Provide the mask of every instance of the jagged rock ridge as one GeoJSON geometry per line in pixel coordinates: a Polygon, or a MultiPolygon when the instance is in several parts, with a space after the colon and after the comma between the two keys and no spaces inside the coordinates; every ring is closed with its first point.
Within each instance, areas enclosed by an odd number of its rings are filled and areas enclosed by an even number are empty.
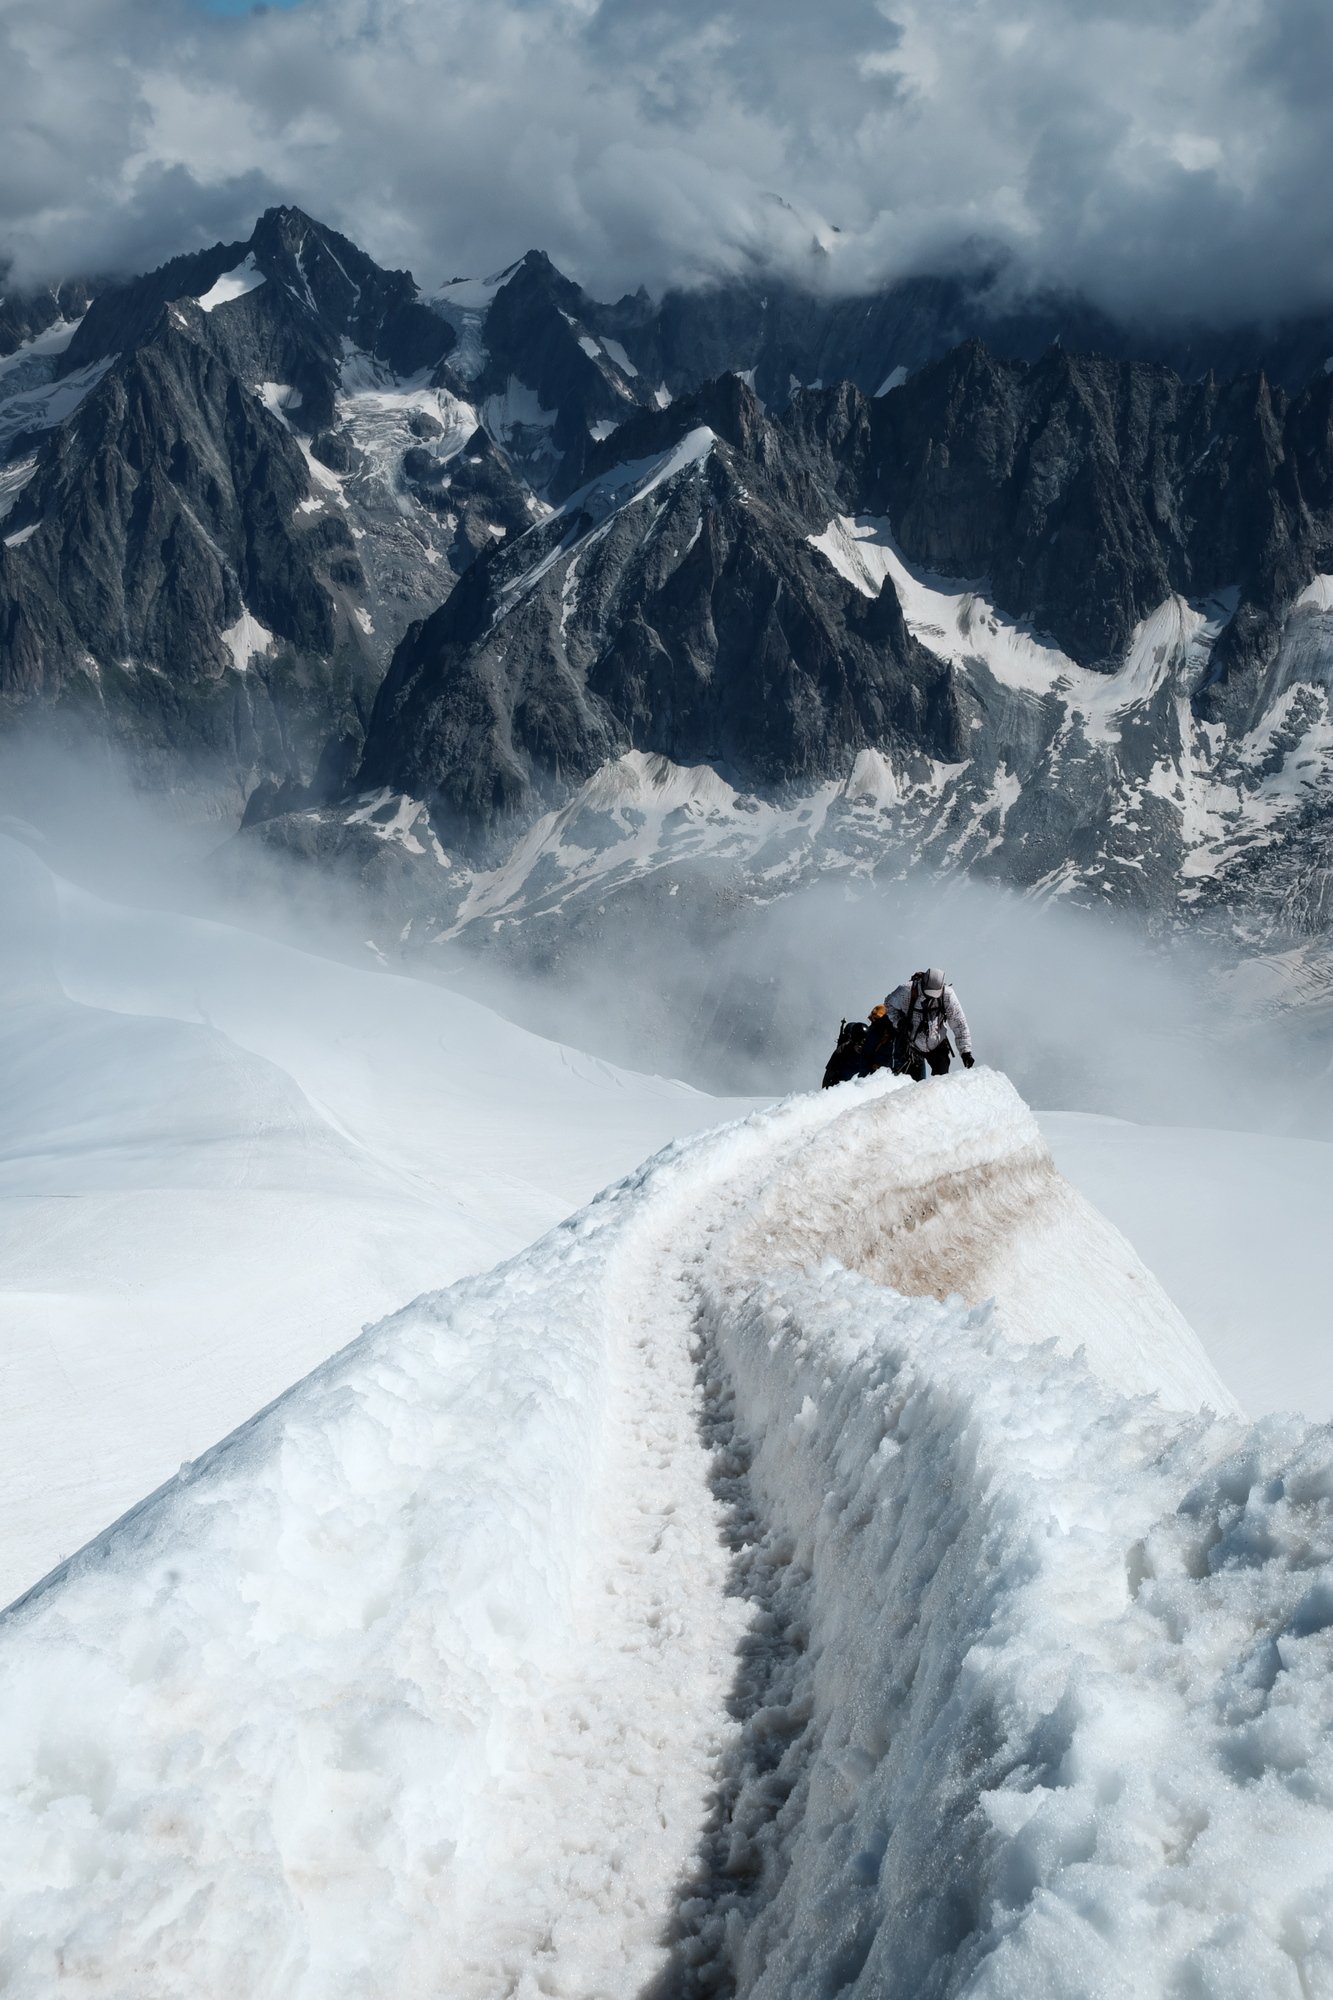
{"type": "Polygon", "coordinates": [[[534,251],[494,278],[423,292],[297,210],[264,215],[249,240],[197,253],[94,297],[35,305],[0,368],[0,714],[78,721],[120,741],[153,784],[174,784],[302,851],[417,841],[416,893],[448,921],[487,901],[484,874],[560,820],[563,858],[517,871],[546,909],[579,872],[576,826],[614,870],[628,831],[643,875],[642,805],[583,799],[586,787],[643,759],[716,775],[711,807],[750,893],[800,867],[893,868],[920,860],[1155,910],[1227,908],[1229,886],[1290,922],[1323,923],[1316,860],[1270,865],[1291,831],[1294,855],[1317,856],[1327,779],[1332,378],[1313,365],[1324,331],[1317,319],[1264,348],[1284,380],[1206,372],[1208,360],[1261,350],[1250,337],[1151,340],[1092,320],[1074,300],[1007,302],[992,277],[905,280],[866,303],[745,286],[598,303],[534,251]],[[803,811],[779,837],[769,820],[803,811]]]}
{"type": "Polygon", "coordinates": [[[356,766],[370,704],[395,642],[411,618],[436,604],[484,545],[528,525],[539,505],[450,386],[446,362],[456,336],[403,273],[383,273],[353,245],[290,209],[263,216],[250,240],[177,260],[156,274],[102,291],[78,323],[55,324],[0,366],[0,433],[9,460],[0,473],[0,713],[112,737],[151,784],[183,789],[234,822],[243,808],[338,790],[356,766]]]}

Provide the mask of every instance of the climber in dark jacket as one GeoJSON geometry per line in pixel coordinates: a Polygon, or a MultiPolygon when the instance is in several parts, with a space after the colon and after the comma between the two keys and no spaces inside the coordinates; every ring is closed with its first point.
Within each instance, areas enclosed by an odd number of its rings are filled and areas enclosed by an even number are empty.
{"type": "Polygon", "coordinates": [[[885,999],[886,1017],[894,1032],[894,1070],[921,1081],[927,1073],[942,1075],[948,1071],[952,1054],[948,1036],[952,1029],[964,1067],[971,1068],[975,1062],[967,1020],[953,990],[938,967],[929,967],[892,991],[885,999]]]}
{"type": "Polygon", "coordinates": [[[886,1005],[880,1003],[870,1010],[867,1032],[860,1053],[860,1061],[856,1074],[867,1077],[881,1069],[894,1070],[897,1035],[895,1023],[890,1019],[886,1005]]]}
{"type": "Polygon", "coordinates": [[[869,1030],[865,1021],[842,1021],[837,1043],[823,1073],[822,1088],[829,1088],[865,1073],[860,1066],[869,1030]]]}

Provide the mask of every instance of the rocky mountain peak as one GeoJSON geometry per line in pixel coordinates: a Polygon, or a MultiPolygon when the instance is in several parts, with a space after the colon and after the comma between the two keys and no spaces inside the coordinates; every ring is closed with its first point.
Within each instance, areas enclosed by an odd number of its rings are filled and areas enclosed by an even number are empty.
{"type": "MultiPolygon", "coordinates": [[[[708,767],[739,796],[846,795],[847,827],[911,827],[924,855],[1037,883],[1066,864],[1090,894],[1152,899],[1181,857],[1185,804],[1195,827],[1247,822],[1247,786],[1305,786],[1284,758],[1318,769],[1333,674],[1321,622],[1333,567],[1333,376],[1298,381],[1270,348],[1244,371],[1205,365],[1226,349],[1192,333],[1184,372],[1054,297],[1021,308],[963,278],[919,277],[851,302],[750,282],[600,303],[535,249],[493,279],[458,280],[431,300],[300,208],[275,206],[250,233],[99,292],[72,339],[53,294],[0,379],[0,716],[77,705],[151,768],[221,787],[225,814],[317,813],[353,781],[424,800],[457,853],[501,855],[518,830],[624,756],[708,767]],[[1147,838],[1166,856],[1155,888],[1136,870],[1147,838]]],[[[1299,867],[1281,908],[1324,908],[1299,867]]],[[[1314,851],[1319,802],[1301,795],[1303,851],[1314,851]]],[[[1275,823],[1281,809],[1263,792],[1254,825],[1275,823]]]]}

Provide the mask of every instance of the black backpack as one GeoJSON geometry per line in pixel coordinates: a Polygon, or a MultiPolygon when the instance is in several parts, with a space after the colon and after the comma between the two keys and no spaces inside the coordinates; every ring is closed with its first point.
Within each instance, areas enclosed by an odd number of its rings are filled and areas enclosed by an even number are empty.
{"type": "Polygon", "coordinates": [[[841,1023],[836,1045],[824,1071],[822,1087],[827,1088],[847,1080],[858,1074],[868,1032],[868,1024],[864,1021],[848,1021],[844,1019],[841,1023]]]}
{"type": "Polygon", "coordinates": [[[900,1069],[899,1055],[900,1031],[885,1012],[871,1022],[862,1050],[858,1074],[868,1076],[886,1068],[895,1073],[900,1069]]]}

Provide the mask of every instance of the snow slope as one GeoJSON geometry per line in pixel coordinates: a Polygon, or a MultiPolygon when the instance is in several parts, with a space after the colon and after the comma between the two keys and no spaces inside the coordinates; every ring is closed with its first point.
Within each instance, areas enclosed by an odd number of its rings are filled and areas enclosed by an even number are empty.
{"type": "Polygon", "coordinates": [[[352,969],[227,927],[113,905],[53,881],[25,847],[0,841],[0,1311],[0,1602],[8,1601],[149,1489],[401,1301],[510,1254],[671,1136],[715,1121],[719,1103],[685,1087],[627,1074],[528,1034],[438,988],[378,971],[352,969]]]}
{"type": "Polygon", "coordinates": [[[1333,1327],[1327,1259],[1327,1218],[1333,1211],[1333,1143],[1250,1132],[1144,1125],[1083,1113],[1043,1112],[1040,1125],[1061,1172],[1127,1236],[1203,1340],[1220,1375],[1250,1414],[1291,1409],[1324,1422],[1333,1417],[1333,1327]]]}
{"type": "Polygon", "coordinates": [[[11,1613],[0,1631],[0,1983],[9,1994],[234,1996],[615,1995],[736,1989],[743,1994],[1293,1995],[1331,1990],[1333,1437],[1292,1423],[1246,1429],[1190,1334],[1133,1254],[1053,1172],[1032,1119],[1001,1076],[979,1071],[913,1088],[886,1077],[796,1099],[668,1150],[512,1261],[388,1319],[164,1489],[11,1613]]]}

